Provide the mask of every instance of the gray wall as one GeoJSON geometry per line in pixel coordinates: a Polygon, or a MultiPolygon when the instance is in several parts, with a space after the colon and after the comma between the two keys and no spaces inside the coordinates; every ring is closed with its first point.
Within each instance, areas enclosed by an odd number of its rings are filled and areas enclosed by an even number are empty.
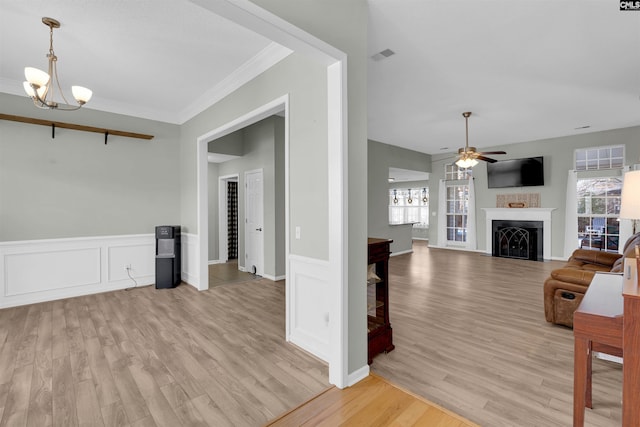
{"type": "Polygon", "coordinates": [[[215,141],[209,143],[209,152],[218,152],[218,144],[222,144],[222,149],[228,151],[230,141],[243,147],[242,157],[219,164],[209,163],[209,260],[218,259],[218,177],[238,174],[238,266],[244,267],[245,230],[244,225],[244,173],[251,170],[262,169],[264,182],[264,273],[270,276],[281,276],[285,274],[284,204],[285,183],[284,178],[284,118],[272,116],[246,128],[215,141]],[[282,170],[276,170],[276,159],[280,160],[278,165],[282,170]],[[217,229],[214,234],[211,229],[217,229]]]}
{"type": "Polygon", "coordinates": [[[327,220],[323,207],[327,205],[327,132],[326,67],[294,53],[226,98],[185,123],[182,128],[181,160],[182,166],[182,212],[183,222],[188,229],[197,232],[196,157],[196,142],[198,137],[231,121],[285,94],[289,93],[292,113],[289,124],[290,142],[290,219],[292,227],[299,226],[303,229],[303,239],[291,241],[291,253],[322,259],[328,259],[327,220]]]}
{"type": "MultiPolygon", "coordinates": [[[[367,359],[366,310],[365,288],[360,285],[366,281],[367,195],[367,149],[366,137],[367,131],[366,101],[368,52],[367,47],[367,30],[368,8],[366,0],[302,0],[298,1],[282,0],[251,0],[256,4],[346,53],[348,57],[347,71],[348,79],[348,246],[348,282],[349,286],[348,305],[348,340],[349,352],[348,373],[365,366],[367,359]]],[[[316,227],[315,220],[320,216],[326,217],[326,205],[316,202],[328,196],[325,190],[306,198],[294,201],[292,196],[290,200],[291,218],[290,226],[302,225],[305,236],[309,227],[316,227]],[[308,218],[308,221],[297,223],[301,218],[308,218]],[[308,206],[301,206],[306,202],[308,206]]],[[[309,170],[302,175],[290,176],[292,182],[309,176],[319,180],[326,179],[326,146],[323,142],[317,149],[299,153],[302,157],[290,157],[291,164],[301,161],[298,167],[309,170]],[[316,165],[310,163],[308,159],[314,159],[325,173],[316,175],[316,165]],[[315,158],[320,151],[324,155],[315,158]]],[[[304,118],[308,123],[300,128],[301,134],[295,136],[313,143],[317,129],[326,141],[326,104],[320,104],[319,109],[325,108],[324,112],[300,117],[292,111],[290,137],[294,142],[294,121],[304,118]]],[[[317,223],[318,233],[313,232],[311,242],[320,245],[317,250],[307,247],[308,242],[292,241],[292,253],[313,255],[326,249],[326,219],[317,223]]],[[[278,87],[283,83],[290,85],[304,77],[305,69],[301,67],[300,71],[279,76],[278,87]]],[[[310,85],[317,84],[326,93],[326,83],[310,80],[310,85]]],[[[254,97],[261,95],[267,87],[259,86],[254,97]]],[[[292,103],[292,108],[296,109],[297,101],[292,103]]]]}
{"type": "MultiPolygon", "coordinates": [[[[388,180],[390,167],[426,172],[431,172],[431,156],[427,154],[405,149],[371,140],[368,140],[368,231],[370,237],[393,239],[391,247],[391,252],[402,252],[412,250],[412,225],[389,225],[388,206],[388,191],[390,187],[388,180]]],[[[404,183],[395,185],[406,189],[404,183]]]]}
{"type": "Polygon", "coordinates": [[[113,136],[109,136],[107,145],[104,144],[104,135],[66,129],[56,129],[56,139],[51,139],[51,127],[0,120],[0,241],[9,241],[111,235],[153,233],[155,225],[180,224],[179,126],[87,109],[68,113],[36,109],[29,98],[0,93],[0,111],[4,113],[154,135],[150,141],[113,136]]]}
{"type": "MultiPolygon", "coordinates": [[[[626,148],[626,165],[638,163],[640,158],[640,127],[627,128],[534,141],[524,143],[483,148],[484,151],[503,150],[509,154],[494,157],[500,160],[539,156],[544,156],[545,186],[513,188],[489,189],[487,185],[486,163],[481,162],[472,169],[475,179],[477,232],[478,249],[484,251],[487,246],[485,224],[486,217],[482,208],[496,207],[496,195],[514,193],[541,193],[541,207],[556,208],[552,213],[552,258],[564,258],[564,238],[566,203],[566,190],[568,171],[574,167],[574,150],[578,148],[624,144],[626,148]]],[[[430,180],[431,203],[430,208],[432,212],[437,212],[438,200],[438,181],[444,177],[444,164],[452,162],[452,154],[433,156],[433,173],[430,180]]],[[[438,218],[431,216],[430,237],[431,242],[437,242],[437,226],[438,218]]]]}

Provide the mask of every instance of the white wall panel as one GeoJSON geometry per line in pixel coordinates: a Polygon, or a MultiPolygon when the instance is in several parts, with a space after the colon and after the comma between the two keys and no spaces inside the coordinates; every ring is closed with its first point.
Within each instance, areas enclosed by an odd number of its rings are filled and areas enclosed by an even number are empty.
{"type": "Polygon", "coordinates": [[[131,266],[130,274],[134,277],[155,277],[155,242],[144,244],[137,244],[110,246],[108,249],[108,256],[107,260],[108,270],[108,279],[110,282],[120,280],[125,280],[129,279],[125,266],[127,265],[131,266]]]}
{"type": "Polygon", "coordinates": [[[329,276],[329,264],[325,261],[293,255],[289,257],[291,278],[287,282],[287,290],[290,301],[289,307],[292,311],[290,316],[289,335],[288,340],[327,362],[330,356],[329,325],[331,308],[330,303],[331,294],[330,284],[327,280],[329,276]]]}
{"type": "Polygon", "coordinates": [[[127,288],[134,286],[134,281],[128,277],[125,265],[131,265],[130,273],[139,286],[151,285],[155,283],[155,238],[153,234],[142,235],[110,236],[6,242],[0,243],[0,308],[15,306],[127,288]]]}
{"type": "Polygon", "coordinates": [[[4,256],[5,268],[5,296],[14,296],[36,292],[46,289],[52,290],[80,286],[100,284],[100,247],[93,248],[40,252],[28,252],[9,254],[4,256]]]}
{"type": "Polygon", "coordinates": [[[187,233],[181,233],[181,243],[182,257],[181,262],[182,276],[182,280],[200,290],[204,290],[208,289],[208,277],[200,283],[199,274],[198,253],[199,249],[198,245],[199,239],[198,235],[187,233]]]}

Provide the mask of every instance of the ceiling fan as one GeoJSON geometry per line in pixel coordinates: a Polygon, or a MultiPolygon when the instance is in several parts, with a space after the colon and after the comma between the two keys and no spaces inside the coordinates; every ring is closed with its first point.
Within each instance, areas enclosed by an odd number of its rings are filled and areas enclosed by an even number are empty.
{"type": "Polygon", "coordinates": [[[477,152],[475,147],[470,147],[468,143],[468,119],[472,113],[470,112],[461,113],[465,119],[466,135],[466,140],[465,147],[458,150],[459,157],[455,162],[456,165],[461,168],[469,168],[478,164],[478,160],[480,160],[492,163],[496,162],[497,160],[487,157],[484,155],[506,154],[506,152],[502,151],[477,152]]]}

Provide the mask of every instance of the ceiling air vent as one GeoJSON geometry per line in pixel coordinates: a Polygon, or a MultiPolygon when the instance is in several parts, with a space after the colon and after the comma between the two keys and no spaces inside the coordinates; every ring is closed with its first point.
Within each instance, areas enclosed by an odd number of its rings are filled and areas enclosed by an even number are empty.
{"type": "Polygon", "coordinates": [[[373,55],[371,57],[373,60],[378,61],[385,59],[395,54],[395,52],[390,49],[385,49],[380,52],[373,55]]]}

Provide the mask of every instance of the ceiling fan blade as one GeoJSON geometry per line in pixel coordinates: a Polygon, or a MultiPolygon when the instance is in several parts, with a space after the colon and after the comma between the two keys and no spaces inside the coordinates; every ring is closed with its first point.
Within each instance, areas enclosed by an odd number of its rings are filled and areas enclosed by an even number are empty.
{"type": "Polygon", "coordinates": [[[506,152],[502,151],[486,151],[484,152],[480,152],[477,154],[488,154],[492,155],[497,154],[507,154],[506,152]]]}
{"type": "Polygon", "coordinates": [[[477,155],[475,158],[479,160],[481,160],[485,161],[489,163],[493,163],[497,162],[497,160],[483,156],[484,155],[477,155]]]}

